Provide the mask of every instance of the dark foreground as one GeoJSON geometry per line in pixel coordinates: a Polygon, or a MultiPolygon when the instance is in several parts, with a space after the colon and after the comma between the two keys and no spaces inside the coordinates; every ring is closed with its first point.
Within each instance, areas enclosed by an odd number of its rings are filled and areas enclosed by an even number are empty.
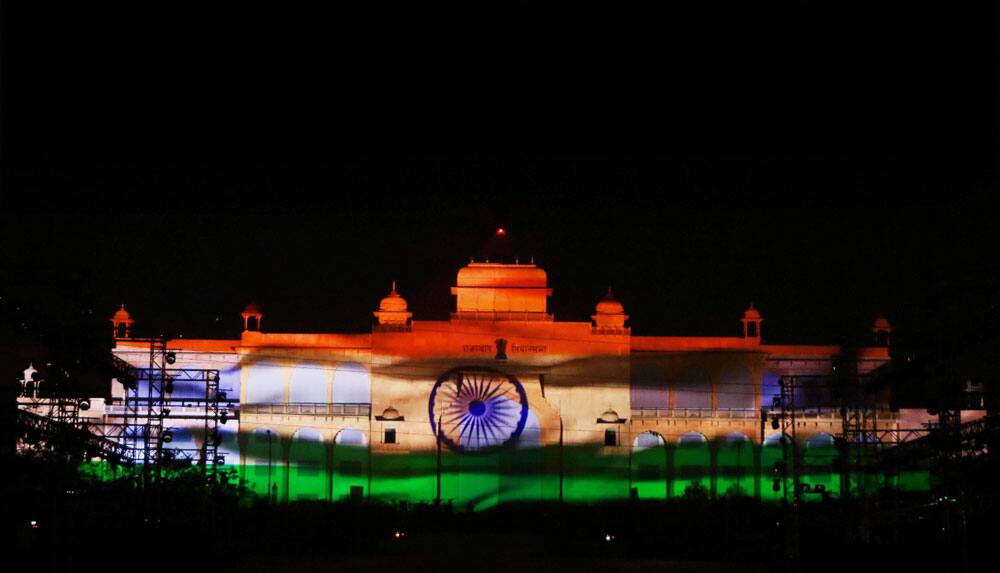
{"type": "Polygon", "coordinates": [[[747,498],[719,499],[690,498],[664,502],[621,502],[591,505],[513,504],[473,513],[446,506],[420,505],[403,507],[367,502],[332,504],[315,502],[274,505],[263,504],[231,484],[207,483],[197,471],[175,477],[145,491],[128,482],[94,484],[75,479],[68,468],[16,461],[5,483],[4,538],[16,555],[29,556],[39,570],[85,570],[127,567],[131,570],[296,571],[443,571],[456,569],[480,571],[817,571],[893,569],[959,571],[972,569],[996,555],[992,500],[942,500],[932,494],[910,496],[887,490],[864,501],[818,501],[799,505],[761,504],[747,498]]]}

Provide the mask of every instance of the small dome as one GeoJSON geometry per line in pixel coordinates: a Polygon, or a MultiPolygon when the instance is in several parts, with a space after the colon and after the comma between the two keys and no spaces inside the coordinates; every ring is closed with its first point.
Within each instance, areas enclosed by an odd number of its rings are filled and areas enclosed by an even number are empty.
{"type": "Polygon", "coordinates": [[[379,311],[384,312],[405,312],[407,309],[407,301],[397,293],[395,281],[393,281],[391,292],[387,296],[382,298],[379,305],[379,311]]]}
{"type": "Polygon", "coordinates": [[[113,316],[112,320],[117,321],[126,321],[130,320],[130,314],[125,309],[124,304],[122,304],[119,310],[115,312],[114,316],[113,316]]]}
{"type": "Polygon", "coordinates": [[[618,423],[620,420],[619,416],[617,412],[610,408],[601,415],[600,419],[602,422],[613,423],[618,423]]]}
{"type": "Polygon", "coordinates": [[[882,330],[887,331],[891,330],[891,325],[887,319],[883,315],[879,315],[874,324],[873,327],[874,330],[882,330]]]}
{"type": "Polygon", "coordinates": [[[249,303],[243,310],[242,314],[248,315],[252,315],[261,314],[259,309],[257,305],[253,303],[249,303]]]}
{"type": "Polygon", "coordinates": [[[619,315],[624,313],[623,305],[614,297],[610,286],[605,296],[596,304],[596,313],[601,315],[608,314],[619,315]]]}
{"type": "Polygon", "coordinates": [[[760,312],[754,307],[752,303],[751,303],[748,309],[744,313],[743,318],[747,320],[760,320],[761,316],[760,312]]]}
{"type": "Polygon", "coordinates": [[[383,420],[391,421],[392,420],[398,420],[400,417],[398,410],[391,406],[390,406],[383,411],[382,416],[383,420]]]}

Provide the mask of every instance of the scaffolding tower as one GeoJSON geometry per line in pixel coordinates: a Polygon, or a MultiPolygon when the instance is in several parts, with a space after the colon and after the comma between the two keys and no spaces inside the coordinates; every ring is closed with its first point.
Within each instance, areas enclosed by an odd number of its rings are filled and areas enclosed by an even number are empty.
{"type": "Polygon", "coordinates": [[[149,344],[148,364],[146,368],[139,368],[117,357],[113,358],[118,374],[118,381],[123,385],[125,393],[120,423],[105,423],[104,433],[126,445],[134,462],[143,464],[145,478],[159,477],[165,468],[197,465],[206,472],[214,474],[219,466],[225,463],[224,455],[218,450],[223,441],[219,426],[238,418],[233,399],[229,400],[226,391],[220,388],[220,374],[218,369],[173,368],[177,355],[170,350],[166,338],[130,340],[149,344]],[[201,421],[202,443],[200,447],[174,447],[169,445],[178,429],[170,423],[179,420],[201,421]],[[191,383],[205,390],[199,397],[173,398],[175,383],[191,383]]]}

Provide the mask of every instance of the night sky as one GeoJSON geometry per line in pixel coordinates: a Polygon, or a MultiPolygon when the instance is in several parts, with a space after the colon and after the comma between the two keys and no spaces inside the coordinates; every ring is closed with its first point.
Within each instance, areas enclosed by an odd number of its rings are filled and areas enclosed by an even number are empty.
{"type": "Polygon", "coordinates": [[[54,8],[5,3],[2,21],[2,242],[0,284],[6,304],[17,304],[43,329],[97,327],[124,301],[142,333],[208,337],[238,337],[241,307],[252,300],[263,308],[265,331],[362,332],[371,328],[372,312],[395,278],[416,319],[445,319],[454,304],[448,290],[459,267],[483,249],[497,225],[506,227],[521,259],[532,257],[550,273],[551,309],[559,320],[586,320],[609,284],[625,305],[635,335],[736,335],[742,310],[752,301],[765,316],[764,339],[770,342],[837,343],[864,340],[877,313],[885,311],[903,339],[925,327],[927,304],[945,295],[995,287],[1000,265],[996,219],[998,116],[996,8],[991,6],[873,7],[868,3],[801,2],[766,8],[713,7],[607,13],[578,8],[459,14],[378,12],[252,13],[246,8],[54,8]]]}

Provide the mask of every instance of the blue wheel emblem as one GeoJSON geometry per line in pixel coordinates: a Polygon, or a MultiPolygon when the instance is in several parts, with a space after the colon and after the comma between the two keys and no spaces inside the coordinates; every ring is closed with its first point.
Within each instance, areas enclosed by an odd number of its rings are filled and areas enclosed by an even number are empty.
{"type": "Polygon", "coordinates": [[[515,377],[482,366],[451,369],[438,379],[431,392],[429,402],[429,414],[432,431],[437,436],[440,422],[440,441],[452,450],[473,452],[509,445],[517,440],[524,428],[528,413],[527,396],[522,386],[515,377]]]}

